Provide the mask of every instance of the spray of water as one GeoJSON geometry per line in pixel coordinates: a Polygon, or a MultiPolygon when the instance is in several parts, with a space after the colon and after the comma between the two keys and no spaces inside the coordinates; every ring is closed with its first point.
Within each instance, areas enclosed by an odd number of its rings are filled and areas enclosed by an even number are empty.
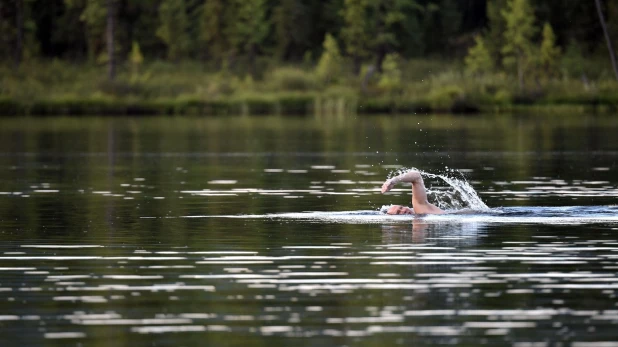
{"type": "Polygon", "coordinates": [[[449,170],[444,174],[435,174],[427,172],[414,168],[403,168],[396,171],[389,176],[391,177],[413,170],[418,171],[425,178],[439,179],[448,185],[445,187],[428,187],[427,192],[429,200],[442,209],[447,210],[469,209],[477,211],[490,211],[490,208],[483,202],[474,189],[460,172],[456,170],[449,170]]]}

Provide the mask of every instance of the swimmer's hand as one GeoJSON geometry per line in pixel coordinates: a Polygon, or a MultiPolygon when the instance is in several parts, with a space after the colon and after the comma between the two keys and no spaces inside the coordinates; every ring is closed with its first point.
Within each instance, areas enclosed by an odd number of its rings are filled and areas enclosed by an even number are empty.
{"type": "Polygon", "coordinates": [[[422,178],[419,172],[415,170],[411,170],[401,174],[385,181],[386,182],[382,185],[381,192],[383,194],[389,191],[397,184],[401,182],[416,183],[423,183],[422,178]]]}
{"type": "Polygon", "coordinates": [[[393,180],[395,179],[387,179],[382,186],[381,190],[381,194],[383,194],[391,190],[396,184],[397,183],[393,180]]]}

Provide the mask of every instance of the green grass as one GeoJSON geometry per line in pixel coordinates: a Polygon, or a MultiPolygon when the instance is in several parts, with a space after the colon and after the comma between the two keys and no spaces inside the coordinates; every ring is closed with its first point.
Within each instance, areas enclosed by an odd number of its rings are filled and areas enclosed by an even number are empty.
{"type": "Polygon", "coordinates": [[[528,79],[525,90],[520,90],[514,77],[501,72],[481,76],[466,75],[460,63],[436,60],[418,60],[404,61],[400,67],[402,80],[397,88],[385,90],[379,88],[377,75],[370,80],[365,89],[360,88],[362,79],[343,69],[340,76],[329,83],[319,80],[308,66],[272,66],[261,64],[263,68],[256,78],[230,70],[218,70],[196,61],[191,61],[175,64],[162,61],[153,61],[139,67],[139,73],[132,73],[128,66],[121,66],[115,81],[107,81],[105,66],[78,64],[61,61],[34,61],[26,63],[16,70],[9,64],[0,64],[0,115],[36,114],[107,114],[193,114],[197,115],[248,114],[406,113],[453,112],[458,113],[507,111],[531,108],[563,111],[567,107],[583,111],[616,112],[618,104],[618,84],[609,73],[600,70],[595,73],[596,79],[587,81],[563,73],[562,77],[536,81],[528,79]]]}

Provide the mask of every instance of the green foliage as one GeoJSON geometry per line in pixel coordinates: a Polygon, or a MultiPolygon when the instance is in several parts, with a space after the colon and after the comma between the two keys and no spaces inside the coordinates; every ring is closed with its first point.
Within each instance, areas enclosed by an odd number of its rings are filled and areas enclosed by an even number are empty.
{"type": "Polygon", "coordinates": [[[427,13],[427,9],[420,5],[415,1],[404,1],[399,9],[405,18],[404,20],[396,23],[392,28],[397,38],[396,44],[393,48],[401,53],[405,57],[422,57],[426,52],[427,46],[430,46],[429,41],[434,41],[435,37],[430,33],[433,33],[433,28],[422,27],[422,19],[427,13]]]}
{"type": "Polygon", "coordinates": [[[326,82],[336,81],[341,72],[342,59],[338,45],[334,37],[330,34],[326,34],[323,45],[323,52],[316,68],[316,73],[319,79],[326,82]]]}
{"type": "Polygon", "coordinates": [[[546,22],[543,28],[542,41],[540,51],[540,62],[543,73],[547,76],[552,76],[556,74],[558,70],[557,68],[560,58],[561,52],[560,48],[556,46],[556,40],[554,32],[550,24],[546,22]]]}
{"type": "Polygon", "coordinates": [[[139,75],[139,71],[144,59],[139,45],[138,43],[134,41],[132,45],[132,49],[129,58],[131,65],[131,80],[135,82],[139,75]]]}
{"type": "MultiPolygon", "coordinates": [[[[462,72],[463,68],[451,61],[429,60],[407,60],[388,55],[383,63],[384,73],[377,76],[379,80],[397,81],[400,75],[402,83],[390,93],[359,95],[357,77],[342,72],[339,79],[326,86],[317,82],[315,74],[294,66],[273,69],[266,72],[263,80],[254,80],[248,75],[205,70],[201,62],[185,61],[181,65],[165,61],[144,62],[138,79],[132,79],[130,69],[120,69],[116,81],[109,81],[104,78],[104,67],[89,65],[70,64],[59,60],[52,62],[25,62],[18,71],[0,64],[0,104],[6,106],[0,112],[38,113],[107,114],[180,113],[185,114],[252,113],[288,113],[327,112],[356,109],[355,104],[360,100],[358,112],[426,112],[430,111],[469,112],[490,107],[511,108],[523,102],[531,104],[578,104],[596,108],[618,104],[618,84],[611,80],[612,75],[583,84],[579,78],[549,79],[546,83],[546,92],[538,95],[524,94],[518,90],[513,76],[500,72],[488,73],[472,78],[462,72]]],[[[596,66],[607,58],[602,56],[589,60],[586,69],[596,66]]]]}
{"type": "Polygon", "coordinates": [[[301,69],[289,67],[287,68],[278,68],[272,71],[266,79],[266,84],[274,91],[309,91],[317,89],[317,84],[314,76],[311,74],[301,69]]]}
{"type": "Polygon", "coordinates": [[[188,35],[189,24],[186,11],[185,0],[163,0],[159,8],[160,25],[155,34],[167,45],[167,55],[169,60],[176,61],[187,56],[190,43],[188,35]]]}
{"type": "Polygon", "coordinates": [[[432,89],[427,95],[427,100],[431,106],[437,109],[450,109],[454,105],[456,101],[463,99],[464,95],[463,90],[459,86],[455,85],[445,85],[445,86],[437,88],[432,89]]]}
{"type": "Polygon", "coordinates": [[[357,59],[362,59],[368,56],[370,47],[371,35],[369,30],[372,29],[367,25],[368,19],[368,14],[369,2],[366,0],[345,0],[342,15],[344,22],[344,26],[341,32],[341,37],[344,43],[346,52],[353,57],[357,59]]]}
{"type": "Polygon", "coordinates": [[[103,41],[106,23],[107,10],[103,0],[64,0],[67,6],[79,8],[81,12],[79,18],[85,25],[86,29],[86,36],[88,48],[88,58],[90,62],[95,62],[104,50],[104,45],[103,41]]]}
{"type": "Polygon", "coordinates": [[[501,54],[504,38],[504,33],[506,30],[506,22],[505,18],[502,14],[502,11],[506,8],[507,0],[494,0],[487,2],[487,6],[486,15],[489,23],[486,38],[486,44],[492,58],[494,66],[501,66],[502,62],[502,52],[501,54]]]}
{"type": "Polygon", "coordinates": [[[141,66],[144,60],[140,47],[138,43],[134,41],[132,45],[132,48],[130,56],[130,60],[133,65],[137,67],[141,66]]]}
{"type": "Polygon", "coordinates": [[[578,44],[573,41],[572,40],[566,48],[565,54],[562,56],[561,63],[562,69],[562,73],[565,77],[576,78],[580,77],[586,73],[586,66],[585,64],[586,60],[583,56],[581,48],[578,44]]]}
{"type": "Polygon", "coordinates": [[[218,60],[222,59],[229,45],[228,39],[225,34],[227,30],[223,19],[225,18],[225,8],[222,0],[205,0],[199,17],[199,41],[201,45],[200,51],[207,56],[218,60]]]}
{"type": "MultiPolygon", "coordinates": [[[[64,106],[84,112],[91,110],[110,110],[109,106],[118,105],[119,109],[135,102],[143,103],[141,110],[196,113],[217,110],[267,113],[286,109],[307,111],[315,97],[315,109],[326,110],[348,107],[359,99],[370,98],[374,110],[412,110],[432,108],[443,110],[474,109],[476,105],[511,105],[515,103],[575,103],[580,101],[592,105],[614,100],[615,84],[608,82],[610,75],[605,48],[594,17],[587,12],[590,6],[556,1],[539,3],[528,0],[492,0],[487,3],[488,31],[481,31],[486,19],[467,19],[486,6],[472,2],[465,6],[467,21],[462,22],[463,3],[453,0],[338,0],[326,2],[299,0],[117,0],[117,38],[118,74],[116,82],[106,81],[104,68],[95,64],[96,58],[107,59],[105,47],[106,0],[57,0],[66,5],[48,9],[41,0],[22,0],[26,6],[24,46],[28,46],[28,33],[40,40],[25,48],[24,56],[37,56],[36,46],[48,60],[26,60],[19,69],[14,69],[16,38],[16,9],[13,2],[0,1],[0,57],[6,59],[0,65],[0,99],[12,109],[59,109],[64,106]],[[453,43],[455,48],[469,44],[473,33],[480,33],[464,60],[448,45],[453,43]],[[361,66],[378,66],[380,72],[361,82],[357,75],[361,66]],[[535,26],[535,13],[544,21],[551,20],[543,29],[541,42],[535,26]],[[557,43],[573,37],[573,42],[563,56],[557,43]],[[536,82],[528,92],[517,88],[518,83],[536,82]],[[412,59],[430,52],[432,58],[412,59]],[[346,58],[342,57],[338,43],[342,44],[346,58]],[[86,51],[92,59],[84,65],[86,51]],[[170,61],[159,60],[166,52],[170,61]]],[[[607,5],[610,28],[617,23],[616,4],[607,5]]]]}
{"type": "MultiPolygon", "coordinates": [[[[161,26],[159,11],[159,6],[162,0],[124,0],[120,2],[116,0],[118,16],[117,15],[116,45],[121,48],[119,57],[130,52],[133,41],[139,42],[140,48],[146,58],[159,58],[167,54],[167,46],[161,44],[161,39],[156,34],[157,29],[161,26]],[[121,6],[123,2],[127,3],[126,8],[131,10],[131,12],[124,14],[121,6]]],[[[199,28],[196,22],[192,27],[199,28]]],[[[197,37],[196,33],[193,37],[197,37]]]]}
{"type": "Polygon", "coordinates": [[[493,61],[489,51],[485,44],[485,40],[481,36],[477,35],[475,38],[475,45],[469,49],[468,54],[465,58],[465,62],[467,71],[471,74],[476,75],[480,75],[489,72],[493,71],[493,61]]]}
{"type": "Polygon", "coordinates": [[[385,58],[382,65],[382,73],[380,76],[378,83],[378,87],[389,93],[392,93],[400,91],[402,86],[402,74],[401,70],[399,66],[399,56],[396,54],[388,54],[385,58]]]}
{"type": "Polygon", "coordinates": [[[425,51],[428,53],[442,52],[447,45],[447,41],[452,38],[443,34],[443,30],[451,30],[450,24],[458,24],[447,22],[452,19],[458,20],[456,18],[447,18],[458,12],[453,10],[451,1],[436,1],[434,2],[429,2],[422,10],[421,19],[423,36],[426,40],[425,51]]]}
{"type": "Polygon", "coordinates": [[[600,97],[613,97],[614,100],[618,100],[618,83],[616,80],[612,79],[607,79],[609,80],[603,80],[599,82],[597,87],[600,95],[600,97]]]}
{"type": "Polygon", "coordinates": [[[245,53],[254,54],[260,44],[261,45],[267,36],[270,28],[270,23],[266,17],[266,4],[265,0],[230,0],[235,14],[235,19],[229,22],[228,33],[232,47],[237,50],[245,53]]]}
{"type": "Polygon", "coordinates": [[[530,59],[533,45],[532,40],[537,30],[534,23],[535,21],[534,10],[527,0],[508,0],[507,9],[501,12],[506,22],[506,29],[504,33],[504,44],[502,49],[504,66],[508,68],[516,68],[519,81],[520,88],[523,88],[525,70],[530,59]]]}
{"type": "Polygon", "coordinates": [[[309,4],[305,4],[303,0],[287,0],[278,2],[278,4],[274,7],[272,17],[273,32],[275,39],[273,50],[277,58],[284,61],[289,54],[290,50],[295,49],[299,50],[298,55],[301,53],[299,48],[306,48],[302,54],[307,53],[309,49],[314,48],[307,45],[311,38],[312,32],[314,25],[308,13],[311,9],[309,4]]]}
{"type": "Polygon", "coordinates": [[[354,60],[357,73],[360,61],[369,57],[372,52],[377,53],[379,58],[384,53],[394,50],[401,50],[417,55],[422,46],[421,39],[423,35],[416,15],[424,10],[415,1],[405,0],[379,0],[375,1],[363,0],[345,0],[342,15],[344,23],[340,36],[345,46],[346,53],[350,55],[354,60]]]}
{"type": "Polygon", "coordinates": [[[377,49],[387,49],[398,48],[407,38],[410,33],[403,30],[406,21],[410,12],[418,6],[415,1],[407,0],[379,0],[370,2],[371,6],[371,11],[376,16],[375,21],[377,24],[374,31],[372,33],[373,47],[377,49]]]}
{"type": "Polygon", "coordinates": [[[602,51],[596,54],[586,54],[583,46],[575,41],[571,41],[565,48],[564,53],[562,53],[559,63],[559,71],[561,76],[565,79],[576,79],[581,80],[585,84],[589,84],[612,76],[611,67],[607,58],[606,52],[602,51]]]}
{"type": "MultiPolygon", "coordinates": [[[[342,46],[342,53],[353,59],[355,73],[361,65],[381,59],[389,52],[397,53],[403,58],[422,57],[429,53],[434,57],[453,59],[461,57],[459,47],[466,46],[473,33],[481,33],[497,68],[502,69],[502,47],[515,41],[506,39],[507,21],[502,12],[516,13],[513,0],[470,1],[444,0],[345,0],[322,1],[288,0],[114,0],[117,26],[115,38],[119,63],[128,61],[133,41],[138,41],[145,58],[156,59],[166,55],[174,60],[187,58],[202,59],[207,66],[220,66],[225,59],[234,69],[248,61],[277,58],[284,63],[298,63],[307,51],[319,58],[325,33],[330,33],[342,46]]],[[[105,50],[106,0],[9,0],[0,2],[0,60],[13,62],[18,54],[17,17],[22,12],[24,21],[23,56],[67,59],[80,62],[87,56],[92,64],[105,50]],[[23,11],[18,11],[17,4],[23,4],[23,11]]],[[[542,22],[550,21],[558,43],[574,40],[581,48],[584,56],[593,56],[605,48],[594,5],[584,1],[528,1],[529,6],[542,22]]],[[[618,32],[618,6],[616,1],[603,1],[611,38],[618,32]]],[[[513,48],[506,59],[517,59],[517,49],[513,48]]],[[[507,67],[514,72],[516,63],[507,67]]],[[[518,24],[510,28],[526,28],[518,24]]],[[[608,67],[607,61],[599,69],[608,67]]]]}

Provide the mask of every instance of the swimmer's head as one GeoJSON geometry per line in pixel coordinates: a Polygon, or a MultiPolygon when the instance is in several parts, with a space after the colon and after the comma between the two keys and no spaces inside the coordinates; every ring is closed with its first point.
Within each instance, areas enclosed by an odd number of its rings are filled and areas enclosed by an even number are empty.
{"type": "Polygon", "coordinates": [[[392,215],[412,215],[414,214],[414,210],[408,207],[399,205],[392,205],[386,212],[387,214],[392,215]]]}

